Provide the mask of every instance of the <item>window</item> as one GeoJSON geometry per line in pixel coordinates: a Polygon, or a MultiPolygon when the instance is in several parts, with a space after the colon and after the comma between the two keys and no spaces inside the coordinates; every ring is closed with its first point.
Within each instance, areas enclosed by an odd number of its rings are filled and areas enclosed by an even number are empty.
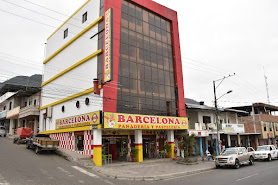
{"type": "Polygon", "coordinates": [[[270,121],[269,124],[269,131],[272,131],[272,125],[270,121]]]}
{"type": "Polygon", "coordinates": [[[25,107],[27,106],[27,101],[24,103],[25,107]]]}
{"type": "Polygon", "coordinates": [[[34,100],[34,106],[36,106],[36,100],[34,100]]]}
{"type": "MultiPolygon", "coordinates": [[[[3,110],[6,110],[7,107],[5,105],[3,110]]],[[[27,102],[26,103],[27,105],[27,102]]]]}
{"type": "Polygon", "coordinates": [[[64,114],[65,111],[65,107],[63,105],[61,109],[64,114]]]}
{"type": "Polygon", "coordinates": [[[75,150],[78,151],[83,151],[84,149],[84,131],[79,131],[81,132],[76,132],[74,133],[75,137],[75,150]]]}
{"type": "Polygon", "coordinates": [[[207,123],[205,124],[210,123],[211,123],[211,117],[209,116],[203,116],[203,123],[207,123]]]}
{"type": "Polygon", "coordinates": [[[264,130],[265,131],[267,131],[266,127],[266,123],[263,124],[264,130]]]}
{"type": "Polygon", "coordinates": [[[79,108],[80,106],[80,102],[78,100],[76,103],[76,108],[79,108]]]}
{"type": "Polygon", "coordinates": [[[275,123],[275,130],[278,131],[278,123],[275,123]]]}
{"type": "Polygon", "coordinates": [[[68,35],[68,27],[64,32],[64,40],[68,35]]]}
{"type": "Polygon", "coordinates": [[[9,105],[9,110],[13,109],[12,108],[12,102],[10,102],[9,105]]]}
{"type": "Polygon", "coordinates": [[[29,102],[29,106],[32,105],[32,99],[30,99],[29,102]]]}
{"type": "Polygon", "coordinates": [[[86,98],[85,100],[85,104],[88,105],[89,105],[89,98],[86,98]]]}
{"type": "Polygon", "coordinates": [[[85,12],[82,16],[82,23],[86,22],[87,20],[87,12],[85,12]]]}
{"type": "Polygon", "coordinates": [[[172,40],[172,34],[168,28],[171,23],[167,20],[144,9],[127,0],[122,1],[120,46],[118,79],[119,84],[118,97],[122,97],[117,101],[117,112],[128,113],[134,113],[160,115],[176,116],[177,112],[175,86],[175,81],[174,77],[172,43],[167,41],[172,40]],[[123,99],[126,99],[124,105],[122,105],[123,99]]]}

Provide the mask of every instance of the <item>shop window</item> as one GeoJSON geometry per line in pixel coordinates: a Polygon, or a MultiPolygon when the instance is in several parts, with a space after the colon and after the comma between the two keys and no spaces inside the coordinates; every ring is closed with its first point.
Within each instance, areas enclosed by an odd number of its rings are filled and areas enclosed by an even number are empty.
{"type": "Polygon", "coordinates": [[[87,12],[85,12],[82,16],[82,23],[86,22],[87,20],[87,12]]]}
{"type": "Polygon", "coordinates": [[[265,131],[267,131],[266,127],[266,123],[263,124],[264,130],[265,131]]]}
{"type": "Polygon", "coordinates": [[[64,29],[64,40],[68,35],[68,27],[65,31],[64,29]]]}
{"type": "Polygon", "coordinates": [[[84,151],[84,133],[83,131],[81,132],[75,132],[75,150],[78,151],[84,151]]]}

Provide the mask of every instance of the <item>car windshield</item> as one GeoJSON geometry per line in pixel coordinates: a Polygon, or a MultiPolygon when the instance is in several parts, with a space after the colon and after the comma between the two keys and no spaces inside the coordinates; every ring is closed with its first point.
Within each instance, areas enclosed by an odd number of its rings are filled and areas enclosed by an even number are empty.
{"type": "Polygon", "coordinates": [[[237,151],[239,150],[235,149],[226,149],[222,154],[224,155],[237,154],[237,151]]]}
{"type": "Polygon", "coordinates": [[[257,149],[257,151],[268,151],[268,147],[266,146],[259,146],[257,149]]]}

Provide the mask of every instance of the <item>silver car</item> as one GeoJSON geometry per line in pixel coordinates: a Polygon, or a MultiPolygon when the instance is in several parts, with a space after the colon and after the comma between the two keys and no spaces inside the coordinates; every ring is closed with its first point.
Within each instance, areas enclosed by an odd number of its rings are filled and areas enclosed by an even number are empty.
{"type": "Polygon", "coordinates": [[[1,138],[2,136],[6,137],[6,130],[4,126],[0,126],[0,134],[1,138]]]}

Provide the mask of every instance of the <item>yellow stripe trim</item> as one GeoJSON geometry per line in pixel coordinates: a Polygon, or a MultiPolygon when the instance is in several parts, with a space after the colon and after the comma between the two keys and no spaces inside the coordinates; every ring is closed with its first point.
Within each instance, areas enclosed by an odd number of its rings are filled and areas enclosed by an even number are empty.
{"type": "Polygon", "coordinates": [[[80,131],[91,130],[91,127],[89,126],[86,126],[82,127],[78,127],[65,129],[57,130],[52,130],[40,132],[42,134],[47,134],[60,133],[69,132],[80,131]]]}
{"type": "Polygon", "coordinates": [[[90,59],[102,53],[102,49],[99,49],[99,50],[90,55],[78,62],[68,68],[61,72],[56,75],[48,80],[41,84],[41,86],[44,86],[49,83],[63,75],[68,72],[75,68],[84,63],[90,59]]]}
{"type": "MultiPolygon", "coordinates": [[[[63,103],[73,99],[84,95],[89,93],[94,92],[94,88],[89,88],[91,89],[88,89],[82,92],[80,92],[76,94],[70,96],[60,100],[47,105],[39,108],[41,109],[39,110],[42,110],[48,107],[60,104],[61,103],[63,103]]],[[[101,85],[99,85],[98,88],[101,89],[101,85]]]]}
{"type": "Polygon", "coordinates": [[[88,0],[84,5],[80,7],[77,11],[64,22],[56,31],[47,38],[47,40],[51,38],[56,32],[58,32],[59,29],[63,26],[75,15],[87,4],[92,0],[88,0]]]}
{"type": "Polygon", "coordinates": [[[42,63],[45,64],[51,60],[53,58],[59,53],[72,43],[76,40],[82,35],[87,32],[87,31],[93,27],[101,21],[103,20],[103,17],[102,16],[100,17],[95,21],[87,27],[82,31],[79,33],[68,42],[58,50],[49,57],[42,63]]]}

